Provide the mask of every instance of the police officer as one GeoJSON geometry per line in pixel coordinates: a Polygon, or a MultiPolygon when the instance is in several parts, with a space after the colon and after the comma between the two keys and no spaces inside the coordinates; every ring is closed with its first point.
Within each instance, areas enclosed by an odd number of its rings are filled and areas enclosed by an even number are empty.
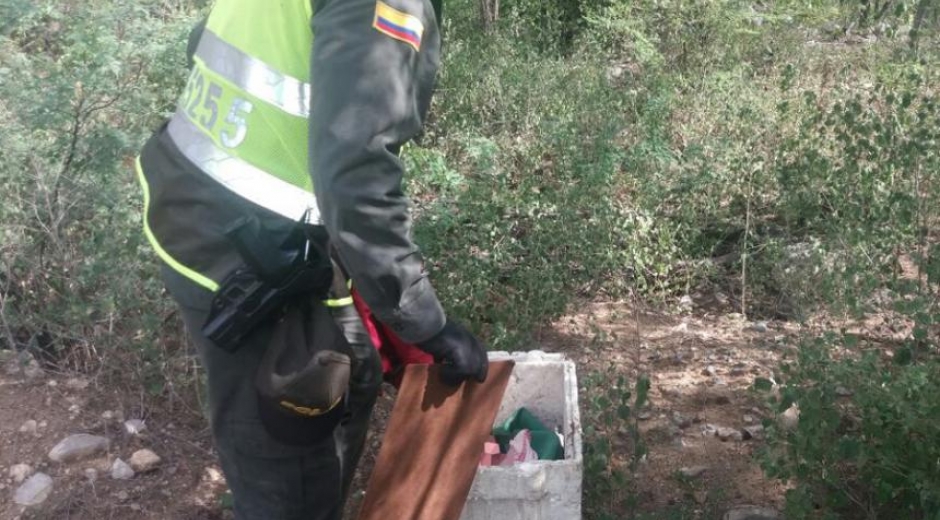
{"type": "Polygon", "coordinates": [[[190,39],[192,71],[175,113],[147,142],[137,163],[145,200],[144,231],[163,263],[163,278],[196,345],[208,375],[210,418],[213,435],[239,520],[339,519],[363,445],[382,374],[379,358],[346,294],[321,295],[345,338],[352,367],[340,417],[324,427],[317,417],[292,416],[258,395],[258,371],[277,326],[271,319],[254,328],[231,353],[215,344],[202,333],[214,300],[233,273],[245,268],[245,260],[224,232],[245,216],[259,223],[269,243],[282,243],[302,220],[322,227],[330,243],[315,244],[318,251],[331,251],[338,272],[352,283],[378,320],[446,365],[451,383],[486,378],[486,351],[470,332],[446,316],[423,269],[420,253],[410,237],[409,203],[403,192],[400,148],[420,131],[427,113],[440,55],[440,35],[435,7],[427,0],[218,0],[204,25],[190,39]]]}

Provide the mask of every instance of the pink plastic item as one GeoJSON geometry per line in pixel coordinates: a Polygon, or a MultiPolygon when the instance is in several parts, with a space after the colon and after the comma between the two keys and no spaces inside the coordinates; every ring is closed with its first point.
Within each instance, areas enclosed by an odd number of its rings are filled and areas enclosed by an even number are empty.
{"type": "Polygon", "coordinates": [[[538,461],[538,454],[530,447],[531,439],[531,433],[527,428],[518,432],[514,438],[510,441],[508,451],[504,458],[499,464],[501,466],[511,466],[523,462],[538,461]]]}
{"type": "Polygon", "coordinates": [[[500,449],[499,445],[491,435],[489,440],[484,443],[484,448],[479,465],[482,466],[497,466],[504,456],[500,454],[500,449]]]}

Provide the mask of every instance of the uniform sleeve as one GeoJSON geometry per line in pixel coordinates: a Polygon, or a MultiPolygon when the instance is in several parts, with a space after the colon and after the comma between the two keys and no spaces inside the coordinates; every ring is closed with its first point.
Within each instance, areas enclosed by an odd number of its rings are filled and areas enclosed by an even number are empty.
{"type": "Polygon", "coordinates": [[[375,28],[378,0],[314,0],[309,137],[311,173],[321,216],[340,259],[358,290],[380,321],[394,329],[405,342],[422,342],[442,330],[446,317],[423,267],[422,257],[412,239],[408,200],[402,189],[403,166],[397,155],[400,147],[418,133],[428,108],[439,56],[440,39],[433,10],[427,0],[385,0],[383,9],[397,25],[383,32],[375,28]]]}
{"type": "Polygon", "coordinates": [[[188,67],[191,69],[194,64],[194,57],[198,47],[199,42],[204,31],[208,18],[202,18],[193,28],[190,32],[187,42],[187,51],[186,51],[188,67]]]}

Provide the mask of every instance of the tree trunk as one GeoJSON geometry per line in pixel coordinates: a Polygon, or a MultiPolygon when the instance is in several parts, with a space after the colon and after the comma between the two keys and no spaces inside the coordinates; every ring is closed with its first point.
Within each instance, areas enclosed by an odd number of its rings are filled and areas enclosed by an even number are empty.
{"type": "Polygon", "coordinates": [[[499,15],[499,0],[480,0],[480,9],[482,25],[484,30],[489,31],[498,19],[499,15]]]}
{"type": "Polygon", "coordinates": [[[931,6],[931,0],[919,0],[913,23],[909,34],[910,42],[910,46],[913,51],[917,52],[918,41],[924,20],[928,11],[931,6]]]}

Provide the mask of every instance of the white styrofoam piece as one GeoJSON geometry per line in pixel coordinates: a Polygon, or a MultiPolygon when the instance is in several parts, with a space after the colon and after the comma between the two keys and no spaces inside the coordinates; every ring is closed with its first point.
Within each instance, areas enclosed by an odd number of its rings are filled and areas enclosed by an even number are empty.
{"type": "Polygon", "coordinates": [[[565,439],[565,459],[558,461],[544,461],[525,463],[510,467],[482,467],[478,469],[461,520],[581,520],[582,456],[582,431],[580,419],[575,365],[562,354],[550,354],[539,351],[525,352],[490,352],[490,361],[512,359],[516,363],[497,417],[498,424],[522,406],[528,408],[550,428],[559,430],[565,439]]]}

